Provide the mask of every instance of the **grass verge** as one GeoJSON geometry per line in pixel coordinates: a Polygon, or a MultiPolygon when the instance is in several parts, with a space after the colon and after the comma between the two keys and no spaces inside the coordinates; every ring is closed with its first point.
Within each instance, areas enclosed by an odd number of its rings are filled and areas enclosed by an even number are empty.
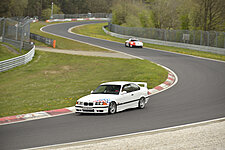
{"type": "MultiPolygon", "coordinates": [[[[44,22],[38,22],[34,23],[31,23],[30,28],[30,32],[33,33],[49,38],[56,40],[56,48],[59,49],[67,49],[71,50],[88,51],[108,51],[108,50],[96,47],[91,46],[87,44],[85,44],[71,40],[64,38],[53,35],[48,34],[41,31],[40,32],[40,28],[46,25],[46,23],[44,22]]],[[[42,43],[34,40],[36,46],[43,46],[45,47],[49,45],[47,45],[42,43]]]]}
{"type": "Polygon", "coordinates": [[[0,61],[6,60],[12,58],[19,56],[28,52],[27,50],[23,50],[20,52],[19,49],[10,44],[6,43],[0,42],[0,61]],[[5,46],[3,46],[6,45],[10,47],[16,51],[20,53],[20,54],[17,54],[11,51],[5,46]],[[1,44],[5,44],[3,45],[1,44]]]}
{"type": "MultiPolygon", "coordinates": [[[[107,25],[107,23],[100,23],[98,24],[93,24],[81,26],[73,29],[72,32],[79,33],[77,34],[82,34],[88,36],[105,39],[108,40],[115,41],[123,43],[126,41],[123,39],[117,38],[106,34],[102,29],[102,26],[107,25]]],[[[215,54],[208,52],[204,52],[193,50],[180,48],[174,47],[157,45],[153,44],[144,43],[144,47],[146,47],[161,50],[173,52],[184,54],[185,54],[202,57],[207,58],[215,59],[217,60],[221,60],[225,61],[225,56],[223,55],[215,54]]]]}
{"type": "Polygon", "coordinates": [[[70,55],[37,51],[33,61],[25,65],[16,68],[9,71],[0,73],[0,117],[33,112],[38,111],[57,109],[74,105],[76,100],[81,97],[90,93],[90,91],[96,88],[100,83],[110,81],[119,81],[123,80],[132,81],[142,81],[147,82],[150,88],[154,87],[159,84],[165,81],[167,77],[167,71],[164,69],[146,60],[132,59],[118,59],[114,58],[92,57],[70,55]]]}
{"type": "Polygon", "coordinates": [[[14,53],[9,50],[7,49],[9,48],[4,47],[6,46],[1,45],[2,44],[0,41],[0,62],[1,61],[5,60],[18,56],[18,55],[14,53]]]}

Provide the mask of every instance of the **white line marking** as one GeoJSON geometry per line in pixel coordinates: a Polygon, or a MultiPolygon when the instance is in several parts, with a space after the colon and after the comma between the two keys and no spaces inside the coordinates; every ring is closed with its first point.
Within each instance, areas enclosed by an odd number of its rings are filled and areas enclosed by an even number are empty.
{"type": "Polygon", "coordinates": [[[191,127],[204,125],[213,123],[220,122],[225,120],[225,117],[217,119],[215,119],[193,123],[182,125],[171,127],[159,129],[147,131],[139,132],[128,134],[121,135],[115,136],[106,137],[94,139],[80,141],[74,142],[65,143],[61,144],[55,144],[46,146],[42,146],[33,148],[29,148],[28,150],[40,149],[49,148],[54,149],[54,147],[72,145],[76,146],[74,145],[78,144],[81,145],[82,143],[85,144],[96,142],[103,140],[107,140],[124,137],[125,138],[131,136],[147,134],[153,134],[165,132],[168,132],[191,127]]]}

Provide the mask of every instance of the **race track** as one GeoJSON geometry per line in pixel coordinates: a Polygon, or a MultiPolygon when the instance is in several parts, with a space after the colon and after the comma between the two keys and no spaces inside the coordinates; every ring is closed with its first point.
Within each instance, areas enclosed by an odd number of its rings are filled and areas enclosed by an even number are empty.
{"type": "Polygon", "coordinates": [[[115,114],[116,115],[78,115],[72,114],[50,118],[0,126],[0,145],[1,149],[18,149],[35,147],[56,144],[79,141],[98,138],[125,134],[162,128],[180,125],[224,117],[225,117],[225,63],[221,62],[204,59],[166,52],[148,49],[126,48],[123,44],[97,39],[85,37],[68,33],[68,29],[74,26],[83,24],[94,23],[91,21],[85,22],[74,22],[61,24],[57,24],[45,27],[43,30],[51,33],[85,42],[134,55],[163,65],[173,70],[179,78],[179,82],[172,88],[159,94],[152,96],[150,101],[144,110],[136,109],[130,110],[115,114]]]}

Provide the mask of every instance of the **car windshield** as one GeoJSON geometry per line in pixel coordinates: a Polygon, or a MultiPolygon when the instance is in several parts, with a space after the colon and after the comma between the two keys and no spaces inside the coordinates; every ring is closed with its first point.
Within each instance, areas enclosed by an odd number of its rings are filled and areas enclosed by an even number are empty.
{"type": "Polygon", "coordinates": [[[131,41],[139,41],[136,39],[131,39],[131,41]]]}
{"type": "Polygon", "coordinates": [[[121,87],[120,85],[100,85],[99,87],[92,92],[92,94],[114,94],[118,95],[121,87]]]}

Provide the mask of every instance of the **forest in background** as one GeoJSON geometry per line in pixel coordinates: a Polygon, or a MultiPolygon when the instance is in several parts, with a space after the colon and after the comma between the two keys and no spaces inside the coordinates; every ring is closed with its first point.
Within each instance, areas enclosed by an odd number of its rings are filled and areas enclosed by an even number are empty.
{"type": "Polygon", "coordinates": [[[73,14],[94,13],[111,13],[112,0],[1,0],[0,7],[0,17],[9,17],[28,16],[32,17],[34,16],[38,16],[41,20],[49,19],[51,14],[51,10],[52,2],[54,3],[54,14],[73,14]]]}
{"type": "Polygon", "coordinates": [[[113,13],[112,23],[124,26],[131,27],[147,27],[165,29],[199,30],[208,31],[225,31],[225,0],[1,0],[0,9],[0,17],[31,16],[29,17],[38,16],[41,20],[50,19],[51,9],[51,3],[54,2],[54,14],[71,14],[94,13],[113,13]]]}
{"type": "Polygon", "coordinates": [[[131,27],[147,27],[165,29],[170,29],[193,30],[197,30],[210,31],[214,30],[219,31],[225,31],[225,0],[114,0],[112,8],[112,15],[113,13],[112,23],[124,26],[131,27]]]}

